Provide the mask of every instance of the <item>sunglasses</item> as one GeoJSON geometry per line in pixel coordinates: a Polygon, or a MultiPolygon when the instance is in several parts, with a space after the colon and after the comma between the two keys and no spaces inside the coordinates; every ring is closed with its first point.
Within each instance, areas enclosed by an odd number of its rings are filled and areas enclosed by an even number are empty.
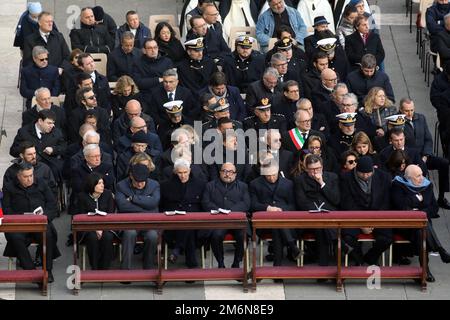
{"type": "Polygon", "coordinates": [[[44,61],[48,61],[50,59],[48,57],[46,58],[39,59],[39,61],[44,62],[44,61]]]}
{"type": "Polygon", "coordinates": [[[347,160],[347,163],[351,165],[358,163],[357,162],[357,160],[347,160]]]}

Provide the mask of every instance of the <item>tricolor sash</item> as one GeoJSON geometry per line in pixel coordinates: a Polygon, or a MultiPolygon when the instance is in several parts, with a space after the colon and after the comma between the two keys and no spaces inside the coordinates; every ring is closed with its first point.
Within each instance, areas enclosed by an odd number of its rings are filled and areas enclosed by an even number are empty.
{"type": "Polygon", "coordinates": [[[297,150],[301,150],[305,142],[303,137],[300,132],[298,128],[294,128],[288,131],[291,139],[297,150]]]}

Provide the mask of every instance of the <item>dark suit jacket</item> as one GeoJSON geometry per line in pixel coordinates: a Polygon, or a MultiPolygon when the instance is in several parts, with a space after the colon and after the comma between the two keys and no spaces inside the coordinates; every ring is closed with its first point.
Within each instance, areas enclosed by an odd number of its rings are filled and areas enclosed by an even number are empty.
{"type": "Polygon", "coordinates": [[[414,143],[415,147],[419,149],[421,156],[428,155],[433,155],[433,139],[427,124],[425,116],[419,113],[415,113],[412,120],[413,126],[410,125],[411,120],[407,120],[404,127],[405,135],[408,136],[414,137],[414,143]]]}
{"type": "Polygon", "coordinates": [[[241,60],[241,59],[235,50],[231,55],[225,57],[223,69],[226,74],[228,78],[228,84],[238,87],[241,93],[246,93],[249,84],[256,81],[262,77],[264,70],[264,55],[257,51],[253,51],[249,58],[245,60],[241,60]]]}
{"type": "Polygon", "coordinates": [[[88,53],[102,53],[109,54],[114,47],[114,39],[109,33],[106,27],[101,25],[97,25],[89,26],[80,23],[80,29],[72,29],[69,35],[71,40],[71,44],[72,50],[76,48],[88,53]]]}
{"type": "Polygon", "coordinates": [[[273,98],[276,93],[281,92],[279,86],[275,87],[273,93],[265,87],[262,80],[259,80],[252,83],[251,82],[247,88],[246,100],[245,100],[248,114],[252,114],[252,111],[256,104],[260,102],[262,98],[269,98],[271,102],[273,98]]]}
{"type": "Polygon", "coordinates": [[[35,31],[35,32],[26,36],[24,44],[23,55],[23,65],[25,66],[33,64],[32,51],[35,46],[42,46],[46,48],[49,52],[49,59],[48,64],[54,66],[59,67],[63,67],[63,62],[70,56],[70,52],[67,44],[62,34],[54,30],[52,30],[49,35],[47,42],[42,38],[39,31],[35,31]]]}
{"type": "Polygon", "coordinates": [[[159,54],[157,58],[155,59],[150,58],[143,54],[142,54],[135,64],[133,68],[133,78],[136,82],[140,90],[144,92],[147,96],[151,90],[159,85],[159,78],[162,78],[163,72],[173,67],[172,61],[168,58],[159,54]]]}
{"type": "MultiPolygon", "coordinates": [[[[60,128],[64,135],[66,135],[66,115],[64,109],[64,108],[58,106],[52,105],[51,104],[50,110],[54,112],[56,114],[56,118],[55,125],[56,127],[60,128]]],[[[36,105],[30,109],[22,113],[22,127],[30,123],[34,123],[38,120],[38,116],[37,107],[36,105]]]]}
{"type": "Polygon", "coordinates": [[[115,190],[115,177],[114,170],[113,166],[109,163],[103,162],[98,166],[91,170],[84,159],[78,166],[71,169],[71,186],[73,194],[77,194],[83,190],[83,186],[85,182],[87,176],[92,172],[96,172],[102,174],[105,187],[110,190],[115,190]]]}
{"type": "Polygon", "coordinates": [[[207,86],[211,75],[218,70],[216,65],[212,59],[204,56],[200,62],[193,62],[187,55],[177,66],[178,73],[180,82],[180,86],[181,85],[190,90],[196,100],[200,99],[199,98],[199,91],[206,86],[207,86]]]}
{"type": "Polygon", "coordinates": [[[390,175],[378,169],[374,169],[374,172],[372,176],[372,189],[370,195],[366,196],[358,184],[354,176],[354,171],[350,171],[342,176],[340,188],[341,192],[341,209],[344,210],[388,210],[391,208],[390,203],[390,198],[391,180],[390,175]]]}
{"type": "Polygon", "coordinates": [[[207,183],[202,199],[202,206],[204,211],[216,210],[220,208],[235,211],[246,212],[250,210],[250,197],[247,184],[243,182],[234,180],[232,183],[226,184],[220,180],[214,180],[207,183]]]}
{"type": "Polygon", "coordinates": [[[265,211],[269,205],[281,208],[284,211],[290,211],[295,210],[294,185],[292,181],[280,176],[275,184],[269,183],[263,175],[250,182],[249,186],[249,190],[251,198],[251,212],[261,211],[265,211]]]}
{"type": "Polygon", "coordinates": [[[339,179],[336,173],[328,172],[323,172],[323,179],[325,183],[324,187],[322,189],[319,184],[305,172],[304,172],[294,180],[295,190],[295,197],[298,210],[315,210],[316,208],[315,203],[318,207],[323,203],[325,203],[322,208],[329,210],[337,210],[339,206],[340,200],[339,179]]]}
{"type": "Polygon", "coordinates": [[[133,73],[133,65],[137,62],[141,55],[141,51],[135,47],[132,52],[128,54],[124,53],[121,47],[117,47],[108,55],[107,68],[107,73],[108,81],[114,82],[118,80],[121,76],[126,75],[132,77],[133,73]]]}
{"type": "MultiPolygon", "coordinates": [[[[151,109],[149,113],[155,120],[159,124],[163,119],[168,120],[166,109],[162,106],[169,101],[168,95],[164,88],[165,87],[161,84],[154,88],[151,92],[151,109]]],[[[192,119],[197,119],[200,115],[201,111],[199,105],[195,102],[192,94],[190,90],[179,85],[176,89],[175,94],[174,100],[183,100],[183,115],[185,115],[192,119]]]]}
{"type": "Polygon", "coordinates": [[[168,180],[161,183],[161,200],[160,205],[161,211],[176,210],[191,212],[202,212],[203,210],[201,202],[206,185],[204,181],[198,179],[191,173],[189,180],[183,184],[175,174],[168,180]]]}
{"type": "Polygon", "coordinates": [[[357,64],[361,62],[361,59],[364,55],[369,53],[375,55],[378,67],[383,61],[385,57],[385,53],[380,37],[377,33],[370,32],[366,43],[365,45],[359,32],[356,31],[350,35],[345,37],[345,50],[350,64],[353,70],[360,68],[357,64]]]}
{"type": "MultiPolygon", "coordinates": [[[[404,150],[408,156],[411,162],[411,164],[415,164],[420,166],[425,176],[427,175],[427,169],[426,165],[422,161],[420,152],[418,149],[405,147],[404,150]]],[[[389,145],[380,152],[380,159],[381,165],[385,167],[387,162],[387,161],[394,150],[393,146],[389,145]]]]}
{"type": "MultiPolygon", "coordinates": [[[[226,87],[227,89],[226,98],[229,104],[230,108],[230,118],[236,120],[240,121],[242,122],[246,115],[246,111],[245,107],[244,102],[237,87],[235,87],[227,85],[226,87]]],[[[206,87],[201,90],[200,90],[199,94],[201,97],[203,93],[209,92],[209,87],[206,87]]]]}
{"type": "Polygon", "coordinates": [[[50,91],[52,96],[58,96],[60,92],[61,87],[58,69],[57,67],[50,65],[44,68],[39,68],[34,63],[22,69],[21,81],[20,90],[20,94],[31,102],[31,100],[34,96],[35,90],[42,87],[48,88],[50,91]]]}
{"type": "MultiPolygon", "coordinates": [[[[292,140],[289,134],[289,130],[288,132],[282,133],[282,146],[283,148],[292,152],[295,154],[297,154],[302,150],[298,150],[292,140]]],[[[310,130],[304,145],[302,149],[304,148],[306,149],[307,148],[308,140],[309,137],[315,135],[313,136],[318,136],[323,140],[321,141],[326,141],[326,138],[323,133],[315,130],[310,130]]]]}

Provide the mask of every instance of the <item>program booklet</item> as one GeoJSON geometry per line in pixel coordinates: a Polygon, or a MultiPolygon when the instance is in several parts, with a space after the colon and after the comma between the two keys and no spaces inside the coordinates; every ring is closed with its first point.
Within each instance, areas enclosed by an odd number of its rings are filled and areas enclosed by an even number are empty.
{"type": "Polygon", "coordinates": [[[168,215],[185,215],[186,213],[186,211],[180,211],[177,210],[173,211],[165,211],[165,214],[168,215]]]}
{"type": "Polygon", "coordinates": [[[87,215],[89,216],[98,215],[105,216],[108,214],[105,212],[101,211],[97,209],[95,209],[95,212],[88,212],[87,215]]]}
{"type": "Polygon", "coordinates": [[[228,214],[232,211],[231,210],[220,208],[217,210],[211,210],[211,214],[228,214]]]}

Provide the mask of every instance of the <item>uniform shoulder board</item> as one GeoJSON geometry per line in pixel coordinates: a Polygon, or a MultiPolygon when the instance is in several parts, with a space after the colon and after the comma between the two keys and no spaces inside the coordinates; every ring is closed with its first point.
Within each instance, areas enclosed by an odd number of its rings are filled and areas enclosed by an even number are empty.
{"type": "Polygon", "coordinates": [[[276,116],[277,116],[281,118],[285,118],[285,115],[276,113],[275,113],[271,115],[276,116]]]}
{"type": "Polygon", "coordinates": [[[249,119],[253,119],[257,116],[254,115],[253,116],[249,116],[245,118],[244,117],[244,121],[251,120],[249,119]]]}

